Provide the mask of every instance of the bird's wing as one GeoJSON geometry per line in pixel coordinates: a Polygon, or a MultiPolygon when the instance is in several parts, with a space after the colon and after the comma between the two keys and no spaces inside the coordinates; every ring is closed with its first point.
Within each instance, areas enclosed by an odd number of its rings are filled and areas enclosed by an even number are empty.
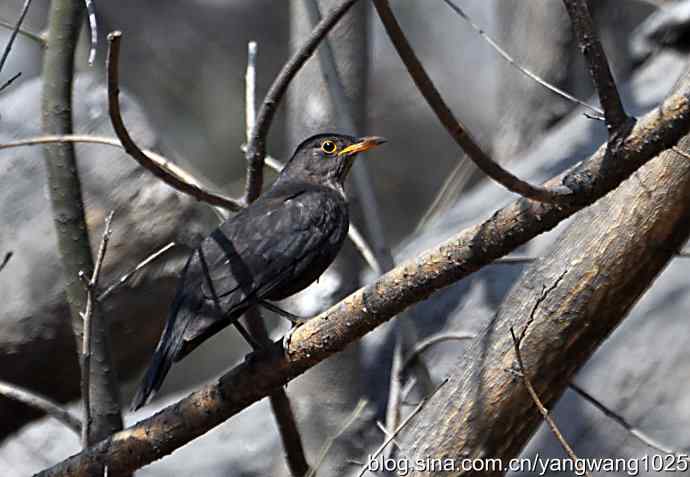
{"type": "Polygon", "coordinates": [[[208,237],[195,252],[190,261],[185,278],[187,285],[181,287],[184,301],[197,308],[193,314],[187,314],[182,334],[185,345],[184,355],[199,343],[225,326],[251,304],[268,296],[274,291],[287,286],[306,269],[310,267],[321,252],[322,246],[332,239],[337,225],[326,219],[332,210],[341,206],[331,194],[325,194],[321,191],[303,190],[291,195],[265,198],[228,221],[208,237]]]}

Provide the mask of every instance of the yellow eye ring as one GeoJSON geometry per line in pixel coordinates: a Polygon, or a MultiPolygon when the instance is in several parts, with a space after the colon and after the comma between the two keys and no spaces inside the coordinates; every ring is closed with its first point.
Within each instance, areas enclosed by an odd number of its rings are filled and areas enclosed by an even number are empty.
{"type": "Polygon", "coordinates": [[[328,140],[326,140],[322,142],[321,147],[322,152],[329,155],[334,154],[337,150],[337,146],[334,141],[328,140]]]}

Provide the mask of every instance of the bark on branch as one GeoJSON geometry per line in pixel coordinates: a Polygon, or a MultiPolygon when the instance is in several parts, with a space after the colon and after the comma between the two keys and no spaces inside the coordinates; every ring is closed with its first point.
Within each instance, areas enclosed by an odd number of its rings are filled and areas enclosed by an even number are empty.
{"type": "MultiPolygon", "coordinates": [[[[548,182],[547,186],[564,181],[572,183],[578,194],[577,205],[564,207],[520,199],[499,210],[485,222],[462,231],[454,238],[397,267],[296,330],[285,354],[280,342],[273,345],[259,360],[237,366],[218,380],[157,414],[38,474],[42,476],[86,476],[106,464],[113,476],[134,470],[166,455],[209,430],[356,340],[413,304],[426,298],[435,291],[461,279],[547,230],[616,187],[638,168],[678,141],[690,129],[690,75],[686,75],[677,91],[666,99],[663,104],[640,119],[613,152],[605,144],[587,160],[548,182]]],[[[534,326],[524,335],[523,344],[538,350],[547,345],[534,342],[534,326]]],[[[553,396],[535,382],[547,403],[553,396]]],[[[535,360],[525,355],[525,366],[531,370],[535,360]]],[[[509,332],[499,336],[511,347],[509,332]]],[[[588,356],[593,347],[580,350],[580,355],[588,356]]],[[[509,393],[524,393],[521,386],[509,393]]],[[[550,353],[551,362],[558,353],[550,353]]]]}

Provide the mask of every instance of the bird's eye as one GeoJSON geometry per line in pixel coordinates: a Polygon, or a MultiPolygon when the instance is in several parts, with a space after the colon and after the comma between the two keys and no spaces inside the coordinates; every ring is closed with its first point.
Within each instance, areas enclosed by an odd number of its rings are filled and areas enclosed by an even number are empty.
{"type": "Polygon", "coordinates": [[[321,150],[325,153],[330,155],[331,154],[335,153],[337,149],[337,145],[333,141],[329,140],[326,140],[322,142],[321,146],[321,150]]]}

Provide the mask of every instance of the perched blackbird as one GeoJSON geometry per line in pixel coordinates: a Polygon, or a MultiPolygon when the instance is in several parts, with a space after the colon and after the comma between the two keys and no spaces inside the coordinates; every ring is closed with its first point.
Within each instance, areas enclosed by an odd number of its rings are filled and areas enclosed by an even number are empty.
{"type": "Polygon", "coordinates": [[[169,317],[147,372],[132,405],[135,410],[144,405],[160,387],[173,362],[178,361],[207,339],[231,323],[242,329],[237,320],[249,307],[263,305],[275,311],[281,310],[267,302],[284,299],[302,290],[317,279],[334,260],[346,237],[349,225],[348,206],[344,190],[344,183],[356,154],[386,142],[380,137],[357,138],[338,134],[320,134],[309,138],[301,143],[272,186],[253,203],[222,224],[194,251],[183,269],[169,317]]]}

